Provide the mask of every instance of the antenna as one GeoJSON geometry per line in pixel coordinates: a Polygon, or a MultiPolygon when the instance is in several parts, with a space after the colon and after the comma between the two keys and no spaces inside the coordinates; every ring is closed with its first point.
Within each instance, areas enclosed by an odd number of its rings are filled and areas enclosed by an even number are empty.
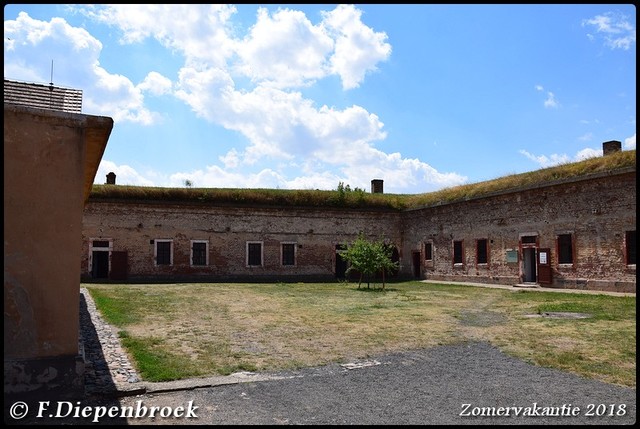
{"type": "Polygon", "coordinates": [[[52,58],[51,65],[51,78],[49,86],[50,92],[50,104],[49,106],[52,110],[53,108],[53,92],[54,88],[53,83],[53,60],[52,58]]]}

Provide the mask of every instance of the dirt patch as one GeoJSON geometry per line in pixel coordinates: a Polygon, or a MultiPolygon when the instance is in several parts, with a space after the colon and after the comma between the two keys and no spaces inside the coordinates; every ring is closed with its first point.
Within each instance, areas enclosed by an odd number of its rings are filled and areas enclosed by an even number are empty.
{"type": "Polygon", "coordinates": [[[459,317],[460,323],[465,326],[487,327],[490,326],[503,324],[507,322],[507,317],[504,315],[496,312],[488,311],[473,312],[471,311],[462,311],[459,317]]]}
{"type": "Polygon", "coordinates": [[[593,316],[587,313],[567,312],[544,312],[539,314],[530,314],[525,316],[532,318],[537,317],[558,318],[565,319],[580,319],[589,318],[593,316]]]}

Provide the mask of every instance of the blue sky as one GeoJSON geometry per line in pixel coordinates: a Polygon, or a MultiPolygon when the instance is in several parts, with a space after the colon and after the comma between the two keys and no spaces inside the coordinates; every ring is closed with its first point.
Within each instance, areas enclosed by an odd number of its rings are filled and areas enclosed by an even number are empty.
{"type": "Polygon", "coordinates": [[[422,193],[602,155],[602,142],[619,139],[624,150],[636,149],[636,13],[633,4],[574,5],[532,4],[508,5],[371,5],[284,4],[276,5],[40,5],[6,5],[4,9],[4,79],[49,84],[53,70],[53,84],[83,90],[83,114],[113,117],[114,126],[94,183],[105,183],[107,172],[116,172],[118,184],[183,187],[188,179],[195,187],[309,189],[336,189],[340,182],[369,191],[372,179],[383,179],[385,193],[422,193]]]}

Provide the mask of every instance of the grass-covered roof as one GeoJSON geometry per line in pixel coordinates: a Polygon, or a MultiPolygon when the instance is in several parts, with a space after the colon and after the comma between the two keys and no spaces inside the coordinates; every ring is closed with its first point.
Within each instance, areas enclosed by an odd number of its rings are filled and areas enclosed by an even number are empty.
{"type": "Polygon", "coordinates": [[[628,169],[636,170],[636,149],[611,154],[524,173],[510,175],[486,181],[446,188],[438,191],[418,194],[393,194],[369,193],[359,189],[351,190],[340,186],[337,190],[304,190],[221,188],[175,188],[120,185],[94,185],[88,201],[109,200],[129,200],[163,202],[176,202],[208,204],[259,206],[282,206],[403,210],[470,199],[501,192],[515,191],[522,188],[539,186],[564,180],[576,179],[599,173],[606,174],[628,169]]]}

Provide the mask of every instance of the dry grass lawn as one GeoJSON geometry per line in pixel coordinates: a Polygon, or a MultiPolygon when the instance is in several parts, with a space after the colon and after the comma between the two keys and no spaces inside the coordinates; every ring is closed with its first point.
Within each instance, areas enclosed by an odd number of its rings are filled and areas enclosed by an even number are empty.
{"type": "Polygon", "coordinates": [[[225,374],[241,370],[266,371],[349,361],[388,352],[415,349],[470,340],[488,341],[510,354],[534,364],[558,368],[611,383],[635,387],[636,340],[635,298],[494,289],[463,286],[426,284],[419,282],[388,283],[386,290],[358,290],[354,283],[204,284],[103,285],[85,284],[105,318],[120,329],[123,342],[144,379],[154,381],[225,374]],[[543,311],[584,311],[594,316],[586,319],[555,319],[531,316],[543,311]]]}

